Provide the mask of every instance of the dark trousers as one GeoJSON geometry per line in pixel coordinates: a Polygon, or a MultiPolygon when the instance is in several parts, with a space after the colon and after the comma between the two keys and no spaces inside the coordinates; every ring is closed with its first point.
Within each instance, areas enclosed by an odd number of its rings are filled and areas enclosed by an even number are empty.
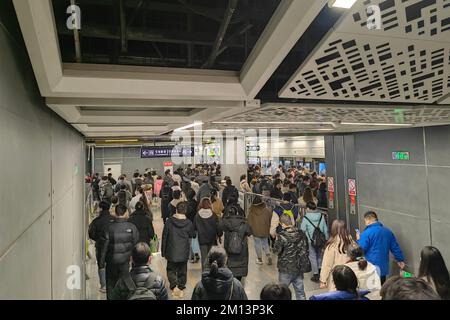
{"type": "Polygon", "coordinates": [[[204,245],[200,245],[201,260],[202,268],[202,272],[205,268],[205,265],[207,260],[208,254],[212,247],[212,244],[206,244],[204,245]]]}
{"type": "Polygon", "coordinates": [[[172,262],[168,261],[166,271],[167,271],[167,275],[170,285],[170,289],[173,290],[177,286],[180,290],[184,290],[186,288],[187,276],[187,261],[185,262],[172,262]]]}
{"type": "Polygon", "coordinates": [[[107,262],[106,267],[106,283],[107,295],[107,299],[110,300],[111,293],[119,279],[123,276],[129,272],[129,263],[127,263],[120,265],[108,264],[107,262]]]}

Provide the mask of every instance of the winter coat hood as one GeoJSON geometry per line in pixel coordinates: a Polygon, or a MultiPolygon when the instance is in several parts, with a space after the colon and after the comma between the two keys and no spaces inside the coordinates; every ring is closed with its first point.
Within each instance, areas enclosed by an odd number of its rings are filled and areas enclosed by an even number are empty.
{"type": "Polygon", "coordinates": [[[183,201],[180,197],[180,199],[173,199],[170,203],[172,206],[176,208],[176,207],[180,202],[184,202],[183,201]]]}
{"type": "Polygon", "coordinates": [[[188,224],[191,224],[191,221],[187,219],[186,218],[184,215],[176,214],[172,216],[172,222],[174,226],[181,229],[181,228],[185,228],[188,224]]]}
{"type": "Polygon", "coordinates": [[[230,293],[231,287],[233,280],[233,275],[230,269],[226,268],[219,268],[217,275],[210,275],[210,271],[208,269],[203,273],[201,282],[208,293],[210,297],[219,297],[223,299],[228,299],[227,295],[231,294],[230,293]]]}
{"type": "Polygon", "coordinates": [[[212,210],[210,209],[200,209],[198,212],[199,216],[204,219],[210,218],[213,214],[212,210]]]}

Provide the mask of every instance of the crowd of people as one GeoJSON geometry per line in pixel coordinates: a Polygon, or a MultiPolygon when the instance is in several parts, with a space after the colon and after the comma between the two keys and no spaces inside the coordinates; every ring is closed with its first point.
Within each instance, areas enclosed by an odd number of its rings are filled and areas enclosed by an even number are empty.
{"type": "Polygon", "coordinates": [[[190,298],[194,300],[247,300],[244,280],[249,274],[249,244],[252,243],[256,254],[256,265],[271,265],[276,261],[279,282],[266,284],[261,293],[261,300],[275,300],[292,299],[291,284],[297,300],[305,300],[304,275],[311,272],[311,281],[327,292],[311,296],[310,300],[435,299],[450,299],[450,278],[445,262],[437,248],[428,246],[422,249],[420,267],[416,277],[406,271],[405,258],[393,232],[382,224],[375,212],[364,213],[365,229],[353,239],[345,222],[340,220],[329,221],[325,210],[328,206],[325,177],[301,168],[279,166],[272,176],[262,175],[259,166],[251,166],[246,174],[242,175],[237,188],[229,177],[221,177],[220,165],[212,164],[177,169],[173,173],[168,170],[161,176],[151,169],[141,175],[137,170],[129,181],[123,173],[116,182],[111,174],[100,178],[97,173],[90,181],[94,198],[98,202],[99,214],[90,224],[89,236],[95,243],[101,291],[106,292],[108,299],[155,299],[159,300],[184,298],[188,275],[188,264],[201,263],[202,275],[190,298]],[[167,262],[166,269],[170,296],[162,276],[150,268],[152,254],[159,251],[167,262]],[[164,226],[160,242],[155,234],[152,209],[159,206],[164,226]],[[388,278],[391,253],[394,257],[402,275],[388,278]],[[243,207],[242,198],[249,203],[243,207]]]}

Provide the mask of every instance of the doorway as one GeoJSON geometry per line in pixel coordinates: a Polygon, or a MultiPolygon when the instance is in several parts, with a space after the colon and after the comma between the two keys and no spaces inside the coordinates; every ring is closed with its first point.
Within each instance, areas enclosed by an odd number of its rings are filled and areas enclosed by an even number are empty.
{"type": "Polygon", "coordinates": [[[109,175],[107,174],[112,173],[112,177],[116,180],[118,180],[119,177],[122,173],[122,163],[104,163],[104,175],[109,175]]]}

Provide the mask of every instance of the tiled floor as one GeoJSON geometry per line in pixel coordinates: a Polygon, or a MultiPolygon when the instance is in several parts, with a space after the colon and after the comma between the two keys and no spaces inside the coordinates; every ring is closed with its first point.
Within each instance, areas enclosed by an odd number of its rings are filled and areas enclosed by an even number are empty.
{"type": "MultiPolygon", "coordinates": [[[[276,266],[276,257],[272,266],[255,264],[256,256],[253,245],[253,241],[251,237],[249,240],[249,252],[250,256],[249,263],[249,272],[248,276],[244,281],[245,290],[249,299],[257,300],[261,290],[266,284],[273,281],[277,281],[278,274],[276,266]]],[[[95,254],[93,254],[93,258],[87,261],[87,274],[89,278],[87,281],[87,291],[86,296],[88,300],[101,300],[106,299],[106,294],[99,293],[98,276],[95,258],[95,254]]],[[[190,300],[192,292],[196,284],[201,278],[201,272],[200,263],[194,264],[188,263],[188,280],[184,300],[190,300]]],[[[158,254],[153,257],[151,265],[152,269],[162,275],[168,285],[165,268],[167,261],[158,254]]],[[[324,290],[320,290],[317,284],[310,281],[312,274],[306,274],[304,283],[305,285],[305,291],[308,299],[311,295],[324,292],[324,290]]],[[[159,210],[153,209],[155,219],[154,224],[155,229],[161,239],[163,225],[159,210]]],[[[89,249],[94,253],[93,244],[89,249]]],[[[293,299],[295,297],[293,292],[293,299]]]]}

